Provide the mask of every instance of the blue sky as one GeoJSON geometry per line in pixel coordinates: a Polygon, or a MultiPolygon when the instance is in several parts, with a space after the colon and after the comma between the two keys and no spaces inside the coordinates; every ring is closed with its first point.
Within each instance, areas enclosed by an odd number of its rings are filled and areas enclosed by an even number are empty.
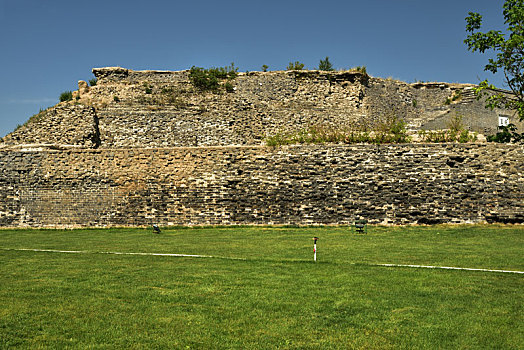
{"type": "Polygon", "coordinates": [[[224,66],[234,62],[240,71],[259,70],[264,63],[272,70],[283,70],[289,62],[299,60],[309,68],[317,67],[320,59],[328,56],[336,69],[365,65],[369,74],[376,77],[390,77],[409,82],[417,80],[476,83],[488,77],[497,86],[503,87],[502,78],[483,71],[488,56],[468,52],[463,42],[466,36],[464,19],[471,10],[484,15],[484,29],[503,29],[502,0],[399,0],[247,1],[222,0],[164,1],[160,0],[136,1],[4,0],[0,0],[0,66],[2,70],[2,82],[0,86],[0,137],[4,136],[39,110],[57,104],[60,92],[77,89],[77,81],[92,79],[92,67],[119,66],[136,70],[146,69],[177,70],[187,69],[194,65],[203,67],[224,66]]]}

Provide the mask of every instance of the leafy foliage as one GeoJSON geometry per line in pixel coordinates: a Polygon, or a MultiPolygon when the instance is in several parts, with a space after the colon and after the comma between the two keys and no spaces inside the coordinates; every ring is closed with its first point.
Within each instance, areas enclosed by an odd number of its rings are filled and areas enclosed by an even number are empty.
{"type": "Polygon", "coordinates": [[[383,143],[406,143],[410,141],[408,134],[407,136],[406,122],[400,119],[394,115],[387,116],[377,125],[375,133],[374,143],[382,144],[383,143]]]}
{"type": "Polygon", "coordinates": [[[72,96],[72,91],[66,91],[62,93],[61,93],[59,98],[60,102],[62,102],[71,101],[73,97],[72,96]]]}
{"type": "Polygon", "coordinates": [[[234,87],[230,82],[226,82],[224,85],[226,92],[230,93],[234,92],[235,88],[234,87]]]}
{"type": "Polygon", "coordinates": [[[237,77],[238,73],[238,68],[234,66],[232,62],[230,66],[206,69],[198,67],[193,66],[190,70],[189,75],[190,80],[194,86],[202,91],[217,91],[220,85],[220,80],[224,80],[226,79],[231,80],[237,77]]]}
{"type": "Polygon", "coordinates": [[[358,66],[351,69],[354,70],[355,70],[362,73],[362,74],[366,74],[367,76],[367,71],[366,66],[358,66]]]}
{"type": "Polygon", "coordinates": [[[510,123],[509,125],[505,126],[498,126],[499,131],[497,134],[488,136],[487,140],[491,142],[504,143],[508,143],[513,141],[516,142],[524,140],[524,134],[517,133],[517,129],[514,124],[510,123]]]}
{"type": "Polygon", "coordinates": [[[230,66],[220,67],[217,68],[213,67],[207,70],[209,73],[219,79],[228,79],[232,80],[238,76],[238,68],[234,66],[234,63],[231,63],[230,66]]]}
{"type": "Polygon", "coordinates": [[[304,64],[298,61],[294,61],[296,62],[290,62],[287,67],[286,69],[289,70],[302,70],[304,68],[304,64]]]}
{"type": "Polygon", "coordinates": [[[193,85],[197,88],[201,90],[214,90],[218,89],[218,78],[208,73],[205,69],[198,67],[193,66],[190,71],[189,77],[193,85]]]}
{"type": "MultiPolygon", "coordinates": [[[[506,83],[513,93],[515,97],[509,97],[500,93],[489,94],[487,98],[487,107],[492,108],[500,107],[515,110],[520,120],[524,120],[524,0],[506,0],[503,6],[503,14],[507,28],[507,36],[500,31],[492,30],[484,33],[479,31],[482,23],[482,17],[479,13],[470,12],[468,17],[466,17],[466,30],[470,33],[464,41],[470,51],[483,53],[489,50],[496,51],[496,58],[490,58],[485,66],[485,70],[496,74],[500,69],[504,74],[506,83]]],[[[479,96],[484,92],[496,89],[486,80],[481,82],[476,91],[479,96]]]]}
{"type": "Polygon", "coordinates": [[[444,103],[445,105],[449,105],[453,102],[454,102],[458,101],[462,99],[462,90],[455,90],[452,95],[451,97],[446,98],[446,99],[444,103]]]}
{"type": "Polygon", "coordinates": [[[319,65],[318,70],[327,71],[334,71],[334,69],[330,61],[329,62],[329,57],[325,56],[327,57],[323,60],[321,58],[319,65]]]}
{"type": "Polygon", "coordinates": [[[268,66],[264,64],[263,66],[262,64],[262,70],[263,72],[267,72],[267,70],[269,67],[268,66]]]}
{"type": "Polygon", "coordinates": [[[462,90],[456,90],[452,98],[452,101],[457,101],[462,99],[462,90]]]}
{"type": "Polygon", "coordinates": [[[97,82],[97,78],[92,78],[94,79],[89,79],[89,85],[92,86],[96,86],[97,82]]]}

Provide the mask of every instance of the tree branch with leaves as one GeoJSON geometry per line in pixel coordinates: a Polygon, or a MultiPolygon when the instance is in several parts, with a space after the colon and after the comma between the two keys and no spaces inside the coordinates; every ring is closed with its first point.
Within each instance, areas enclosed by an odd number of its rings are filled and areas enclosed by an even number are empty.
{"type": "MultiPolygon", "coordinates": [[[[466,31],[470,33],[464,41],[470,51],[484,53],[489,50],[496,51],[496,57],[488,59],[485,70],[494,73],[503,72],[507,86],[512,92],[513,97],[500,93],[488,94],[486,107],[494,108],[501,107],[511,110],[515,110],[520,120],[524,122],[524,0],[506,0],[503,6],[503,12],[505,23],[507,27],[506,33],[494,30],[483,32],[479,31],[482,24],[482,15],[471,11],[466,19],[466,31]]],[[[476,90],[479,95],[496,88],[484,79],[476,90]]]]}

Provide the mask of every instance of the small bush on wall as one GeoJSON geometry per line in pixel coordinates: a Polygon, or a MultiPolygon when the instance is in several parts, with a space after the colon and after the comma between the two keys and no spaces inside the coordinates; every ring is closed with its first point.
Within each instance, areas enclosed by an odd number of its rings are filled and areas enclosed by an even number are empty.
{"type": "Polygon", "coordinates": [[[455,142],[463,143],[472,142],[477,140],[477,134],[469,132],[465,127],[462,121],[462,116],[457,114],[447,123],[447,129],[439,130],[420,130],[419,135],[421,138],[422,142],[436,143],[455,142]]]}
{"type": "Polygon", "coordinates": [[[517,142],[524,141],[524,133],[519,133],[516,126],[511,123],[506,126],[499,126],[498,129],[499,131],[494,135],[488,136],[487,140],[490,142],[504,143],[517,142]]]}
{"type": "Polygon", "coordinates": [[[323,60],[320,60],[319,67],[318,65],[318,70],[329,71],[334,71],[334,69],[330,61],[329,62],[329,57],[327,57],[323,60]]]}
{"type": "Polygon", "coordinates": [[[274,146],[294,144],[308,144],[341,143],[349,144],[360,143],[374,143],[378,144],[393,143],[406,143],[412,141],[407,134],[406,123],[394,116],[385,118],[371,129],[364,126],[362,127],[356,126],[352,128],[342,128],[333,126],[321,125],[313,125],[299,131],[292,133],[278,133],[265,139],[268,146],[274,146]]]}
{"type": "Polygon", "coordinates": [[[304,64],[298,61],[294,61],[296,62],[290,62],[287,67],[286,69],[289,70],[302,70],[304,68],[304,64]]]}
{"type": "Polygon", "coordinates": [[[72,91],[66,91],[62,93],[61,93],[59,98],[60,102],[72,101],[71,100],[73,99],[72,95],[72,91]]]}
{"type": "Polygon", "coordinates": [[[198,89],[202,91],[217,91],[220,85],[220,80],[232,80],[238,76],[238,68],[234,66],[232,62],[230,66],[214,68],[214,67],[207,69],[202,68],[194,66],[190,69],[189,78],[192,84],[198,89]]]}

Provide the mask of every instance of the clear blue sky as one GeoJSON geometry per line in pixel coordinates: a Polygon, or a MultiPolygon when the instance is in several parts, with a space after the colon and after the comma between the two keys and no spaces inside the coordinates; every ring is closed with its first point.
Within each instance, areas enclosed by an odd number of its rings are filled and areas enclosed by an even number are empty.
{"type": "Polygon", "coordinates": [[[475,83],[487,78],[502,88],[502,79],[482,71],[488,56],[468,52],[463,42],[466,35],[464,19],[470,10],[484,14],[484,29],[503,29],[502,0],[390,0],[302,1],[196,0],[188,1],[166,0],[128,1],[14,0],[0,0],[0,66],[3,72],[0,87],[0,138],[43,108],[56,104],[61,91],[77,90],[77,81],[92,79],[92,67],[117,66],[134,69],[184,70],[194,65],[204,67],[229,65],[233,61],[240,71],[259,70],[264,63],[272,70],[283,70],[290,61],[300,60],[309,68],[317,67],[320,59],[328,55],[335,68],[348,68],[364,64],[372,76],[398,79],[409,82],[417,80],[475,83]]]}

